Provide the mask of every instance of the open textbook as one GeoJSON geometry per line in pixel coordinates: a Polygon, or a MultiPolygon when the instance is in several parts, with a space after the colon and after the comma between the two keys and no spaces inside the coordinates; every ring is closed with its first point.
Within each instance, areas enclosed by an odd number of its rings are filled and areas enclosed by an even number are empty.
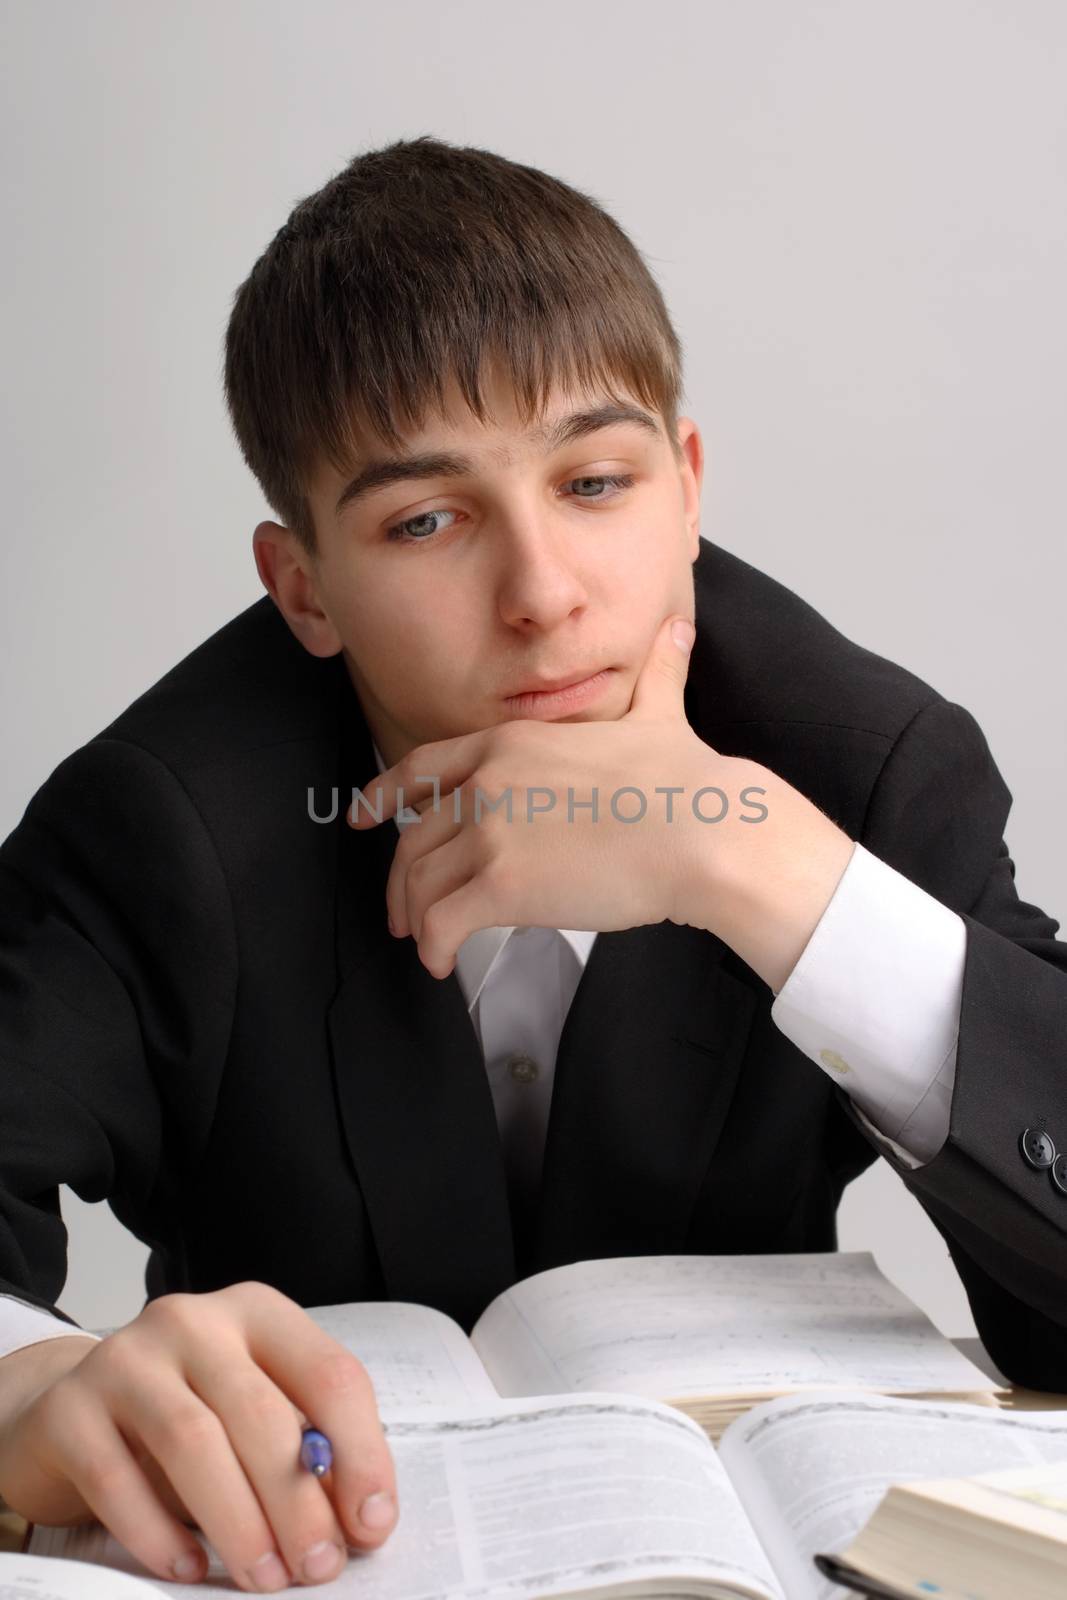
{"type": "MultiPolygon", "coordinates": [[[[965,1403],[894,1399],[863,1391],[788,1396],[761,1403],[727,1427],[717,1450],[692,1420],[652,1399],[593,1393],[468,1404],[445,1415],[433,1404],[381,1413],[396,1468],[401,1517],[387,1541],[374,1551],[353,1553],[339,1578],[314,1588],[326,1600],[541,1600],[547,1597],[708,1597],[712,1600],[843,1600],[849,1592],[817,1568],[815,1555],[842,1552],[854,1539],[890,1485],[911,1479],[1061,1460],[1067,1455],[1067,1412],[1012,1413],[965,1403]]],[[[180,1592],[212,1600],[238,1592],[213,1551],[207,1579],[192,1588],[152,1577],[102,1528],[33,1529],[29,1550],[51,1558],[47,1583],[4,1589],[5,1579],[35,1556],[0,1557],[0,1599],[135,1600],[180,1592]],[[148,1581],[106,1591],[85,1586],[85,1563],[140,1575],[148,1581]]],[[[1004,1600],[1030,1591],[977,1586],[970,1600],[1004,1600]]],[[[918,1564],[908,1594],[930,1596],[932,1587],[918,1564]]]]}
{"type": "Polygon", "coordinates": [[[308,1309],[308,1315],[362,1360],[373,1381],[379,1408],[429,1403],[446,1407],[486,1400],[609,1391],[654,1398],[691,1416],[714,1443],[730,1421],[761,1400],[803,1390],[846,1387],[911,1397],[946,1398],[993,1406],[1011,1393],[958,1351],[917,1306],[883,1276],[868,1251],[727,1256],[659,1255],[588,1260],[543,1271],[518,1282],[492,1300],[467,1336],[454,1320],[432,1307],[399,1301],[363,1302],[308,1309]]]}

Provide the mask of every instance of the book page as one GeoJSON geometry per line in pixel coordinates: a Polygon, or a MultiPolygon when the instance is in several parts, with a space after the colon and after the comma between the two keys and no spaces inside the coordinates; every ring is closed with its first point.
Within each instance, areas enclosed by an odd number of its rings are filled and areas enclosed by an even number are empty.
{"type": "MultiPolygon", "coordinates": [[[[463,1329],[442,1311],[418,1303],[374,1301],[307,1308],[306,1315],[359,1358],[371,1376],[379,1407],[401,1405],[449,1408],[499,1397],[463,1329]]],[[[102,1328],[91,1330],[104,1338],[116,1328],[102,1328]]]]}
{"type": "Polygon", "coordinates": [[[125,1575],[101,1571],[99,1567],[82,1562],[4,1552],[0,1554],[0,1600],[151,1600],[163,1593],[159,1588],[125,1575]]]}
{"type": "MultiPolygon", "coordinates": [[[[313,1587],[322,1600],[423,1600],[429,1596],[461,1600],[516,1600],[606,1590],[633,1594],[654,1583],[656,1594],[735,1595],[751,1600],[786,1600],[728,1478],[701,1430],[680,1412],[629,1396],[590,1394],[580,1399],[559,1395],[472,1408],[448,1420],[418,1411],[391,1413],[382,1419],[397,1469],[400,1519],[386,1543],[374,1551],[354,1553],[340,1578],[313,1587]]],[[[115,1540],[101,1528],[35,1529],[31,1549],[113,1564],[126,1572],[147,1573],[115,1540]]],[[[191,1587],[151,1577],[160,1590],[214,1600],[238,1592],[212,1551],[212,1564],[205,1582],[191,1587]]]]}
{"type": "Polygon", "coordinates": [[[1064,1531],[1061,1537],[1067,1538],[1067,1447],[1063,1459],[1038,1466],[1017,1467],[984,1475],[979,1480],[982,1488],[1013,1500],[1052,1511],[1064,1519],[1064,1531]]]}
{"type": "Polygon", "coordinates": [[[394,1302],[360,1302],[308,1309],[307,1316],[360,1359],[367,1369],[374,1387],[379,1411],[397,1406],[454,1409],[472,1402],[495,1401],[498,1396],[468,1338],[456,1322],[441,1311],[420,1303],[394,1302]]]}
{"type": "Polygon", "coordinates": [[[673,1400],[693,1396],[830,1385],[925,1392],[945,1390],[995,1391],[999,1386],[956,1350],[913,1303],[883,1277],[869,1252],[752,1256],[644,1256],[594,1260],[551,1269],[511,1286],[492,1302],[475,1325],[470,1340],[501,1396],[586,1389],[619,1390],[673,1400]]]}
{"type": "Polygon", "coordinates": [[[815,1552],[839,1553],[852,1542],[892,1483],[962,1476],[1067,1458],[1067,1412],[998,1413],[980,1405],[888,1398],[857,1392],[833,1397],[786,1397],[762,1403],[729,1425],[719,1443],[719,1454],[791,1596],[788,1572],[799,1574],[821,1600],[845,1600],[850,1592],[818,1573],[812,1562],[815,1552]]]}

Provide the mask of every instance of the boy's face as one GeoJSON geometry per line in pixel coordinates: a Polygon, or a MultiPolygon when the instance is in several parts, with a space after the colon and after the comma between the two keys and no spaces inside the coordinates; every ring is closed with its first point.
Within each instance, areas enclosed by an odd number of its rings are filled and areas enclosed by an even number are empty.
{"type": "MultiPolygon", "coordinates": [[[[704,460],[699,432],[690,418],[679,419],[680,462],[673,456],[660,416],[641,407],[656,430],[622,419],[561,441],[525,436],[508,383],[494,380],[484,388],[490,421],[479,424],[453,385],[445,412],[405,440],[402,452],[378,448],[345,475],[323,465],[311,489],[319,549],[313,561],[277,523],[262,523],[253,536],[258,569],[296,636],[315,656],[342,653],[372,734],[388,766],[418,744],[478,730],[527,714],[567,721],[618,719],[628,711],[635,684],[661,622],[672,612],[694,617],[693,563],[699,552],[699,498],[704,460]],[[537,681],[568,680],[609,669],[598,690],[575,707],[547,700],[518,707],[510,697],[537,681]],[[379,473],[376,483],[336,505],[355,473],[398,455],[465,458],[421,465],[416,476],[379,473]],[[632,477],[629,487],[602,480],[632,477]]],[[[543,428],[606,403],[604,395],[555,391],[545,408],[543,428]]]]}

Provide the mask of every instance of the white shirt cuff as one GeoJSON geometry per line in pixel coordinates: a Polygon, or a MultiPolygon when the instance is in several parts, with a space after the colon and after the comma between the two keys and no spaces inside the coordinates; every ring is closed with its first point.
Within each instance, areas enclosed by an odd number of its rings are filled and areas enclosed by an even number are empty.
{"type": "Polygon", "coordinates": [[[96,1338],[97,1334],[91,1334],[11,1295],[0,1294],[0,1358],[17,1350],[52,1338],[77,1335],[96,1338]]]}
{"type": "Polygon", "coordinates": [[[856,842],[850,862],[799,960],[771,1007],[775,1026],[849,1093],[862,1120],[914,1166],[932,1159],[947,1138],[956,1059],[966,950],[966,924],[956,913],[856,842]]]}

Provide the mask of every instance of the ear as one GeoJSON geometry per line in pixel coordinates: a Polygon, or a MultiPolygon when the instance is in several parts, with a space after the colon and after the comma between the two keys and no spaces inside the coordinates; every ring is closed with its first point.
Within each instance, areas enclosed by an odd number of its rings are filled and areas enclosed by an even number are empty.
{"type": "Polygon", "coordinates": [[[703,481],[704,459],[702,439],[696,423],[691,417],[680,417],[677,426],[677,436],[681,452],[679,471],[683,500],[683,514],[690,560],[695,563],[700,551],[700,499],[703,481]]]}
{"type": "Polygon", "coordinates": [[[253,553],[260,579],[296,638],[315,657],[327,657],[337,654],[342,648],[342,642],[319,597],[319,579],[314,559],[298,542],[290,530],[272,521],[263,521],[255,529],[253,535],[253,553]]]}

